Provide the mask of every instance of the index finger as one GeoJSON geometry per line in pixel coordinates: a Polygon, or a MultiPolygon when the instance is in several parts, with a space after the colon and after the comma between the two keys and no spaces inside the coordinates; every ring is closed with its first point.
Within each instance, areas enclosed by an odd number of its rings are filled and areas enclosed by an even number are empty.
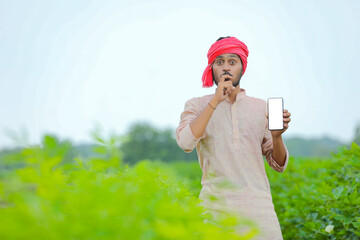
{"type": "Polygon", "coordinates": [[[230,83],[233,77],[227,74],[223,74],[225,75],[221,75],[220,78],[220,82],[225,82],[225,78],[226,80],[228,77],[230,83]]]}

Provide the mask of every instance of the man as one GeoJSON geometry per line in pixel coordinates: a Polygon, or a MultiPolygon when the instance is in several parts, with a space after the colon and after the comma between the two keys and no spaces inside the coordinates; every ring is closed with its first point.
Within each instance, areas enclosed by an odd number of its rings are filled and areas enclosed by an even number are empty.
{"type": "Polygon", "coordinates": [[[247,96],[245,89],[240,88],[240,80],[247,68],[247,59],[249,52],[246,45],[234,37],[225,37],[217,40],[210,48],[208,54],[208,64],[202,77],[203,87],[211,87],[215,81],[217,87],[214,94],[193,98],[187,101],[176,131],[177,144],[186,152],[190,152],[196,147],[199,163],[203,173],[201,181],[202,187],[199,198],[203,200],[203,204],[215,212],[226,209],[235,212],[254,220],[258,225],[262,234],[259,239],[282,239],[281,229],[274,208],[271,195],[269,182],[265,170],[263,155],[270,166],[274,171],[283,172],[288,164],[289,154],[287,149],[282,140],[282,134],[287,130],[291,114],[285,109],[283,114],[284,118],[284,129],[277,131],[268,131],[267,110],[266,101],[261,99],[247,96]],[[223,199],[223,203],[215,205],[210,202],[210,195],[223,199]],[[230,183],[232,188],[221,187],[224,182],[230,183]]]}

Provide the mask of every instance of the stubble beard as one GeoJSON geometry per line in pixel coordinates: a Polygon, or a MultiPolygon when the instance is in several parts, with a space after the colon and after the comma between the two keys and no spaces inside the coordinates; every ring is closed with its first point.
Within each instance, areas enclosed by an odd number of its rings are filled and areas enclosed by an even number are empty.
{"type": "Polygon", "coordinates": [[[239,84],[242,76],[240,75],[239,79],[235,82],[233,84],[234,87],[237,87],[239,84]]]}

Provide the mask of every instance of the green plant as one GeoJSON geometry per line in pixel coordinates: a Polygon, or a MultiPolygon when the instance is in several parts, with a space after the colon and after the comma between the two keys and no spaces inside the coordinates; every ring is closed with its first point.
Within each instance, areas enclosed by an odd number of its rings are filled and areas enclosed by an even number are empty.
{"type": "Polygon", "coordinates": [[[284,173],[279,174],[266,167],[269,178],[273,200],[283,233],[285,239],[360,239],[360,196],[359,192],[360,176],[360,147],[353,143],[350,149],[342,148],[338,154],[334,154],[332,158],[327,159],[307,158],[296,158],[290,157],[290,161],[288,166],[284,173]]]}
{"type": "Polygon", "coordinates": [[[122,163],[118,145],[119,139],[115,136],[106,141],[96,134],[98,145],[93,149],[97,153],[92,157],[86,159],[76,158],[72,161],[65,161],[67,152],[71,150],[70,142],[63,143],[52,136],[45,136],[41,146],[32,146],[10,156],[1,164],[2,168],[0,176],[0,239],[143,239],[250,239],[258,233],[256,227],[230,214],[225,214],[221,218],[215,219],[199,205],[199,200],[191,193],[186,185],[180,180],[171,167],[167,166],[160,162],[142,161],[131,167],[122,163]],[[234,226],[241,224],[248,224],[251,228],[247,235],[239,236],[232,230],[234,226]]]}

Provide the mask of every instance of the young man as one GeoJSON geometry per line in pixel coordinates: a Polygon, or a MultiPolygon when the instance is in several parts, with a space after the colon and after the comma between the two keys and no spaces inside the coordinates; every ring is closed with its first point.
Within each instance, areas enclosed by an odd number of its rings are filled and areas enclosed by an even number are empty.
{"type": "Polygon", "coordinates": [[[214,81],[217,86],[215,94],[193,98],[187,101],[176,131],[177,144],[186,152],[190,152],[196,147],[199,163],[203,173],[201,181],[202,187],[199,198],[203,200],[203,204],[215,212],[225,210],[235,212],[254,220],[258,225],[262,234],[259,239],[282,239],[281,229],[274,208],[271,195],[269,182],[265,170],[263,155],[270,166],[274,171],[283,172],[288,164],[289,154],[287,149],[282,140],[282,134],[287,130],[291,114],[285,109],[283,114],[284,118],[284,129],[279,131],[269,131],[268,126],[266,101],[261,99],[247,96],[245,89],[239,87],[240,80],[247,68],[247,59],[249,52],[246,45],[234,37],[225,37],[217,40],[211,47],[207,55],[208,59],[208,64],[202,77],[203,87],[211,87],[214,81]],[[223,200],[220,204],[211,203],[209,196],[213,196],[223,200]],[[221,187],[224,182],[230,184],[232,188],[221,187]]]}

